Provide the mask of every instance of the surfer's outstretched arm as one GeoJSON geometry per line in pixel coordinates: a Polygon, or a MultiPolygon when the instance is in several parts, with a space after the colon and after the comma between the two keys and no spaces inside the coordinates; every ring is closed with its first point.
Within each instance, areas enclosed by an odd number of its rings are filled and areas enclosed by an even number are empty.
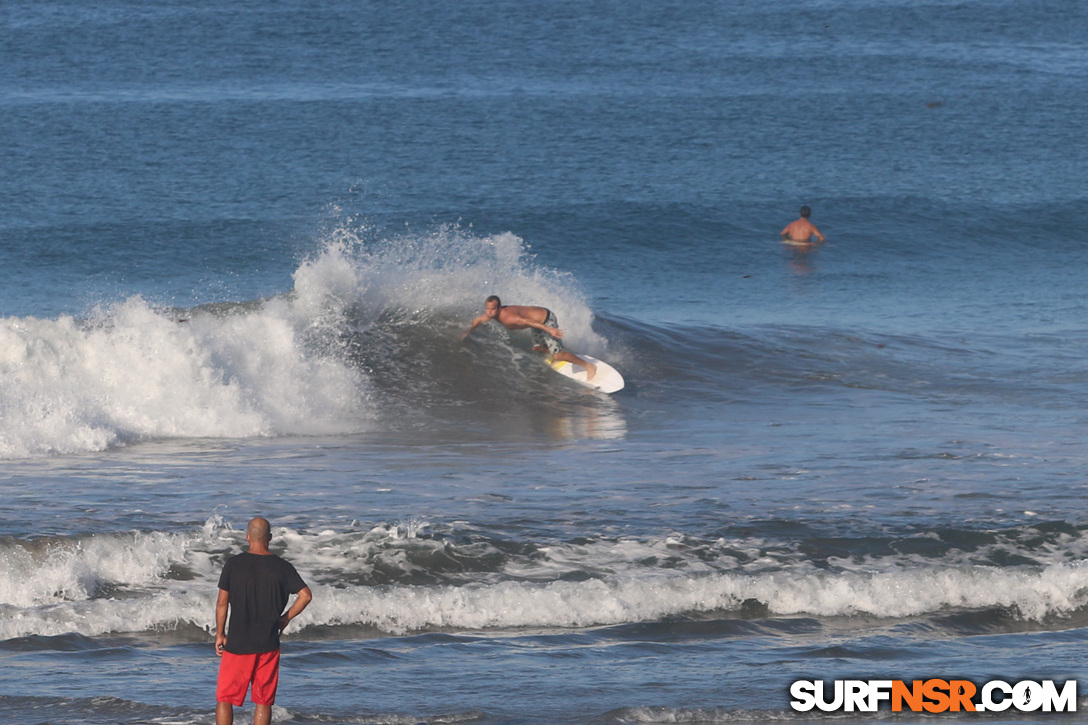
{"type": "Polygon", "coordinates": [[[507,325],[517,329],[528,327],[538,329],[555,338],[560,339],[563,337],[563,331],[557,327],[552,327],[544,323],[533,320],[523,316],[519,316],[515,318],[502,321],[507,325]]]}
{"type": "Polygon", "coordinates": [[[491,319],[486,313],[477,317],[473,320],[469,328],[461,335],[461,340],[465,340],[472,332],[475,328],[491,319]]]}

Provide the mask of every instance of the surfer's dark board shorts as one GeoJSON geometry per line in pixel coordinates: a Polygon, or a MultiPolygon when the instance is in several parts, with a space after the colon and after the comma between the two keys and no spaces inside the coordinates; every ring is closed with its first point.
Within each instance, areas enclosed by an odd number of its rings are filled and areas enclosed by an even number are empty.
{"type": "Polygon", "coordinates": [[[252,702],[259,705],[274,705],[278,683],[279,661],[279,649],[272,652],[253,654],[235,654],[228,652],[222,652],[217,684],[216,702],[228,702],[235,706],[243,706],[248,686],[252,683],[252,702]]]}
{"type": "MultiPolygon", "coordinates": [[[[546,347],[551,354],[555,354],[563,349],[562,343],[556,338],[536,328],[531,328],[531,336],[533,347],[546,347]]],[[[553,328],[558,327],[557,319],[552,311],[547,310],[547,315],[543,324],[553,328]]]]}

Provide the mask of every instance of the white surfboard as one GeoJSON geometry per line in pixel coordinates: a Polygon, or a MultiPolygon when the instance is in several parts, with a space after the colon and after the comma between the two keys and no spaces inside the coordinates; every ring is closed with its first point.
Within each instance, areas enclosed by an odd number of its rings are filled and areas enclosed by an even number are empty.
{"type": "Polygon", "coordinates": [[[625,384],[624,380],[620,373],[608,364],[591,356],[574,353],[579,357],[596,366],[596,372],[592,380],[587,380],[587,371],[583,366],[564,361],[555,360],[549,355],[546,360],[553,370],[585,386],[610,394],[621,390],[625,384]]]}

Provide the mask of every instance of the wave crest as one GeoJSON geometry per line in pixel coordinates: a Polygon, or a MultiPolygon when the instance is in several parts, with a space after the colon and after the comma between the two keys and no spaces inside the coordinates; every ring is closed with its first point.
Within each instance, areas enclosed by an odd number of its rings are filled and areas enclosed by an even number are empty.
{"type": "MultiPolygon", "coordinates": [[[[429,233],[370,239],[367,230],[345,222],[329,233],[323,245],[296,267],[291,291],[263,300],[211,304],[187,310],[157,308],[138,296],[95,309],[82,320],[67,316],[51,320],[28,317],[0,319],[0,458],[7,459],[87,452],[150,439],[189,438],[243,438],[290,435],[334,435],[370,430],[380,417],[398,418],[407,406],[425,419],[444,404],[457,408],[474,387],[462,378],[475,364],[456,341],[489,293],[498,293],[515,303],[547,305],[559,315],[566,337],[591,355],[606,344],[592,329],[593,314],[571,276],[536,265],[523,240],[509,233],[483,237],[458,227],[445,226],[429,233]]],[[[493,347],[500,331],[477,336],[493,347]]]]}

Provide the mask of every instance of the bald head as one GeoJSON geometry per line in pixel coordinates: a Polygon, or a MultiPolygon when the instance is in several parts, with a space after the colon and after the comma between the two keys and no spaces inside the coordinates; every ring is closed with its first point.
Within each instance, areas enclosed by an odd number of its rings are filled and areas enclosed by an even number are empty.
{"type": "Polygon", "coordinates": [[[246,535],[251,543],[258,543],[267,545],[271,538],[270,525],[266,519],[258,517],[252,519],[247,526],[246,535]]]}

